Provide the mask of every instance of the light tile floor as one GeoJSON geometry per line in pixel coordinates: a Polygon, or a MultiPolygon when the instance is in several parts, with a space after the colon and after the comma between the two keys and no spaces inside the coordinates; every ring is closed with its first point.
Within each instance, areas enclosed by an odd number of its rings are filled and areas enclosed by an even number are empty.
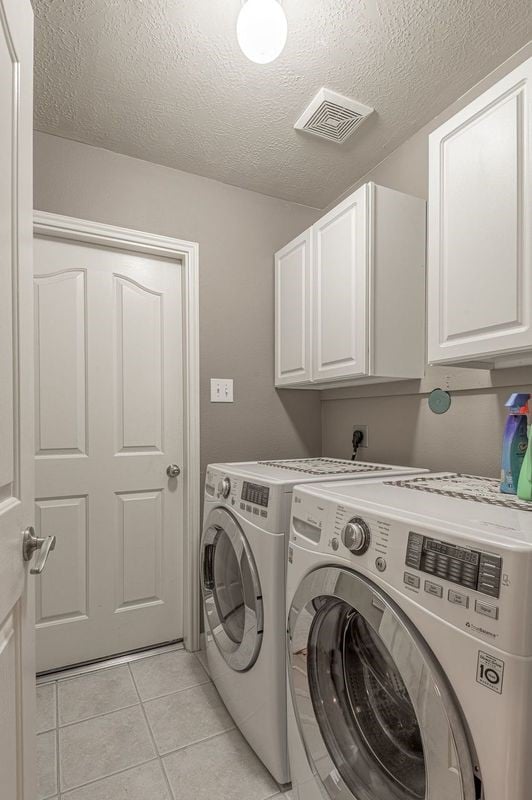
{"type": "Polygon", "coordinates": [[[235,727],[198,657],[182,649],[136,660],[124,665],[107,667],[76,677],[67,677],[38,686],[38,738],[39,800],[185,800],[268,800],[291,800],[290,792],[284,795],[235,727]]]}

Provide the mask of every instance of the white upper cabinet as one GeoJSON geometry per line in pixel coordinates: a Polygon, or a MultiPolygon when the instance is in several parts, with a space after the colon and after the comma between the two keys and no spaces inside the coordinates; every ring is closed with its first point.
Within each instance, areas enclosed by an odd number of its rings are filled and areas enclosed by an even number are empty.
{"type": "Polygon", "coordinates": [[[310,330],[311,297],[310,288],[310,259],[311,241],[310,230],[307,230],[275,255],[275,294],[276,314],[275,337],[275,382],[277,386],[290,385],[309,381],[311,373],[310,330]]]}
{"type": "Polygon", "coordinates": [[[425,201],[368,182],[276,255],[276,385],[318,389],[360,383],[421,377],[424,371],[425,240],[425,201]]]}
{"type": "Polygon", "coordinates": [[[367,263],[368,241],[366,235],[367,197],[368,186],[364,186],[322,218],[312,228],[313,257],[312,262],[313,306],[313,380],[321,381],[366,375],[368,358],[366,314],[367,292],[367,263]]]}
{"type": "Polygon", "coordinates": [[[428,360],[433,363],[488,362],[497,367],[532,361],[532,260],[531,256],[532,128],[532,58],[504,78],[433,133],[430,138],[428,285],[428,360]]]}

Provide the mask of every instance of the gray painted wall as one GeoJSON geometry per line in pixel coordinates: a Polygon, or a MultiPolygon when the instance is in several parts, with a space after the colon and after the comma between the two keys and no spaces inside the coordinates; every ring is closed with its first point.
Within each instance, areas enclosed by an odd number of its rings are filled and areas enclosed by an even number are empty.
{"type": "MultiPolygon", "coordinates": [[[[323,393],[322,414],[323,432],[322,449],[325,454],[337,457],[349,456],[353,424],[369,424],[368,448],[359,450],[359,458],[427,467],[438,470],[455,470],[496,477],[500,471],[500,449],[505,418],[504,403],[511,391],[518,390],[532,392],[532,367],[512,370],[482,371],[459,368],[428,368],[424,380],[323,393]],[[428,408],[427,394],[435,387],[449,388],[453,396],[451,410],[442,416],[434,415],[428,408]]],[[[368,180],[402,191],[428,198],[428,134],[495,82],[532,55],[532,42],[520,51],[463,97],[407,141],[357,183],[350,191],[368,180]]]]}
{"type": "MultiPolygon", "coordinates": [[[[359,457],[438,469],[460,470],[495,476],[499,473],[501,435],[505,417],[503,406],[507,395],[515,388],[532,392],[532,368],[493,372],[462,369],[428,368],[425,380],[323,392],[277,391],[273,388],[273,280],[272,253],[315,221],[323,212],[253,193],[200,177],[37,132],[35,139],[35,208],[197,241],[200,245],[200,296],[202,465],[212,461],[325,454],[340,457],[349,456],[352,424],[369,424],[369,449],[361,449],[359,457]],[[209,404],[209,377],[235,377],[235,404],[209,404]],[[428,410],[427,395],[435,387],[449,388],[454,396],[451,411],[439,418],[428,410]]],[[[355,185],[369,180],[427,198],[428,134],[467,102],[532,54],[531,43],[426,127],[419,131],[355,185]]]]}
{"type": "Polygon", "coordinates": [[[316,210],[226,185],[218,182],[46,134],[35,133],[34,208],[199,242],[200,250],[201,468],[210,462],[319,455],[321,447],[320,399],[318,392],[276,391],[273,385],[273,253],[320,216],[316,210]],[[234,377],[236,401],[232,404],[211,404],[209,398],[209,377],[234,377]]]}

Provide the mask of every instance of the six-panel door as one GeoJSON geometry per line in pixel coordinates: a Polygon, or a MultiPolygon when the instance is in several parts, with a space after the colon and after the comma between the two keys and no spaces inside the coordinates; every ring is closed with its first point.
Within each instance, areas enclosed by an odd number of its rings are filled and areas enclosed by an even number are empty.
{"type": "Polygon", "coordinates": [[[444,362],[476,360],[532,348],[532,258],[531,254],[532,174],[532,85],[532,60],[529,60],[500,81],[432,134],[430,138],[430,162],[428,280],[429,292],[428,323],[428,362],[444,362]]]}
{"type": "Polygon", "coordinates": [[[369,188],[367,184],[318,221],[312,228],[313,242],[313,381],[320,382],[367,374],[368,356],[367,293],[368,271],[368,248],[366,227],[369,188]]]}
{"type": "Polygon", "coordinates": [[[50,669],[176,639],[182,635],[182,480],[167,475],[168,464],[183,465],[182,345],[181,264],[166,259],[65,240],[37,237],[35,243],[36,461],[36,524],[40,535],[57,535],[55,554],[37,585],[37,650],[39,670],[50,669]]]}
{"type": "Polygon", "coordinates": [[[310,228],[295,239],[275,255],[275,305],[276,311],[275,334],[275,385],[280,386],[307,383],[311,380],[311,265],[311,233],[310,228]]]}

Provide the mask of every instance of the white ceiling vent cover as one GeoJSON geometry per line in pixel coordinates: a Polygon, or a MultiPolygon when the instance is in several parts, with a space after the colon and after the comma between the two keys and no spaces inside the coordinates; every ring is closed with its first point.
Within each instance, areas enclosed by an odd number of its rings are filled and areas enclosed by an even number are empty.
{"type": "Polygon", "coordinates": [[[322,88],[318,92],[307,108],[294,125],[295,129],[305,131],[337,143],[343,143],[366,118],[372,113],[374,109],[328,89],[322,88]]]}

